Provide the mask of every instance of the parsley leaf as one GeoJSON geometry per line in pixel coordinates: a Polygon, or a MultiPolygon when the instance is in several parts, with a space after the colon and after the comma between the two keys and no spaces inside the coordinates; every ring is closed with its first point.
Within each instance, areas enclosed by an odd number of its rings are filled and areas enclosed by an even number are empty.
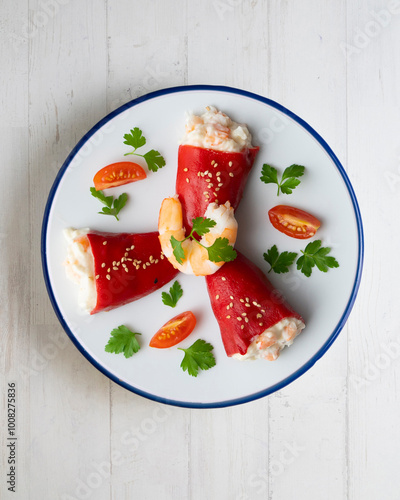
{"type": "Polygon", "coordinates": [[[285,251],[280,254],[279,253],[276,245],[273,245],[267,252],[263,254],[264,260],[272,266],[268,272],[274,271],[277,274],[289,272],[289,268],[293,263],[297,255],[297,252],[291,252],[285,251]]]}
{"type": "Polygon", "coordinates": [[[134,127],[136,128],[130,130],[130,134],[125,134],[124,137],[125,141],[123,143],[134,148],[132,152],[127,153],[123,156],[134,155],[142,157],[146,162],[147,166],[150,171],[156,172],[160,168],[166,165],[164,157],[157,151],[153,149],[149,151],[143,155],[136,152],[136,150],[140,148],[146,144],[146,139],[143,135],[142,131],[138,127],[134,127]]]}
{"type": "MultiPolygon", "coordinates": [[[[193,219],[192,220],[192,229],[189,235],[184,240],[179,241],[173,236],[171,236],[170,240],[174,255],[178,263],[182,265],[185,255],[182,245],[182,243],[190,238],[193,238],[193,234],[196,233],[200,236],[209,233],[210,229],[216,225],[216,223],[213,219],[198,217],[193,219]]],[[[237,253],[229,243],[229,239],[220,237],[216,239],[212,245],[208,247],[198,241],[193,239],[197,243],[208,251],[208,257],[211,262],[227,262],[235,260],[237,253]]]]}
{"type": "Polygon", "coordinates": [[[179,241],[173,236],[172,235],[170,240],[173,249],[173,253],[176,259],[179,264],[182,264],[184,259],[185,259],[185,255],[184,251],[182,247],[182,243],[184,240],[183,241],[179,241]]]}
{"type": "Polygon", "coordinates": [[[146,140],[142,133],[142,132],[138,127],[134,127],[136,128],[130,130],[130,134],[125,134],[124,137],[125,140],[123,143],[133,147],[135,150],[145,145],[146,144],[146,140]]]}
{"type": "Polygon", "coordinates": [[[117,354],[123,352],[125,357],[128,358],[139,351],[140,347],[135,335],[142,335],[139,333],[130,331],[126,326],[122,325],[117,328],[112,330],[110,339],[105,347],[105,352],[115,353],[117,354]]]}
{"type": "Polygon", "coordinates": [[[315,240],[307,245],[304,251],[302,251],[303,255],[297,260],[297,269],[301,271],[305,276],[310,277],[312,273],[312,269],[315,265],[321,272],[327,272],[329,268],[335,268],[339,267],[339,264],[333,256],[327,256],[332,249],[328,247],[321,247],[321,240],[315,240]]]}
{"type": "Polygon", "coordinates": [[[100,214],[113,216],[119,221],[118,215],[120,211],[125,205],[128,199],[128,195],[126,193],[122,193],[116,200],[113,196],[105,196],[102,191],[97,191],[93,186],[90,189],[92,196],[100,200],[106,206],[102,208],[102,212],[97,212],[100,214]]]}
{"type": "Polygon", "coordinates": [[[156,172],[159,168],[162,168],[166,164],[165,160],[158,151],[154,150],[150,150],[150,151],[143,155],[143,157],[145,160],[150,171],[156,172]]]}
{"type": "Polygon", "coordinates": [[[207,370],[211,368],[216,364],[214,356],[211,351],[213,350],[213,346],[201,339],[199,339],[193,343],[188,349],[179,348],[177,349],[184,351],[185,355],[180,365],[183,371],[187,371],[189,375],[197,377],[199,369],[203,370],[207,370]]]}
{"type": "Polygon", "coordinates": [[[178,300],[182,297],[183,293],[183,291],[178,281],[175,281],[169,290],[169,293],[165,292],[162,292],[162,300],[165,305],[169,306],[174,308],[177,304],[178,300]]]}
{"type": "Polygon", "coordinates": [[[203,235],[208,233],[212,227],[215,227],[217,223],[213,220],[208,218],[197,217],[192,220],[193,226],[193,228],[192,233],[196,233],[200,236],[204,236],[203,235]]]}
{"type": "Polygon", "coordinates": [[[214,243],[210,246],[206,248],[208,252],[208,256],[210,261],[215,262],[229,262],[235,260],[237,256],[237,253],[229,243],[229,240],[226,238],[217,238],[214,243]]]}
{"type": "Polygon", "coordinates": [[[305,167],[300,165],[293,164],[285,169],[282,175],[281,181],[278,180],[277,170],[273,167],[265,163],[262,168],[262,174],[260,178],[265,184],[272,183],[277,184],[278,188],[277,195],[279,196],[280,192],[287,194],[291,194],[293,190],[299,185],[301,181],[297,178],[305,174],[304,173],[305,167]]]}

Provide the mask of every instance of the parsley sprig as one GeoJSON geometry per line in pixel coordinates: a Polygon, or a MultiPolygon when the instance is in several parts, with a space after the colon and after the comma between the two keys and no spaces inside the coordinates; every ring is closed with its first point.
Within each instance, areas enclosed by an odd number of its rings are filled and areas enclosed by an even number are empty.
{"type": "Polygon", "coordinates": [[[119,326],[119,327],[112,330],[110,339],[105,347],[105,352],[115,353],[117,354],[123,352],[125,357],[128,358],[132,356],[139,351],[140,347],[135,335],[142,335],[139,333],[133,332],[123,325],[119,326]]]}
{"type": "Polygon", "coordinates": [[[140,156],[144,158],[150,171],[156,172],[158,169],[163,167],[166,163],[164,157],[157,151],[153,149],[149,151],[143,155],[135,152],[140,148],[146,144],[146,139],[143,135],[142,131],[137,127],[130,130],[130,134],[125,134],[124,137],[125,141],[123,143],[134,148],[132,152],[127,153],[123,156],[132,155],[140,156]]]}
{"type": "Polygon", "coordinates": [[[125,205],[128,199],[128,195],[126,193],[122,193],[118,198],[114,199],[114,197],[110,195],[111,196],[105,196],[102,190],[97,191],[94,187],[90,187],[90,191],[93,197],[97,198],[99,201],[105,205],[105,207],[103,207],[101,212],[97,212],[100,214],[109,215],[113,216],[119,221],[118,215],[120,211],[125,205]]]}
{"type": "MultiPolygon", "coordinates": [[[[329,268],[335,268],[339,267],[339,264],[334,257],[329,255],[331,247],[321,247],[321,240],[315,240],[307,245],[305,249],[301,251],[302,255],[296,260],[297,269],[301,271],[306,277],[310,277],[312,273],[312,269],[315,265],[321,272],[327,272],[329,268]]],[[[275,245],[263,254],[265,260],[272,266],[268,272],[275,271],[277,274],[289,272],[289,268],[294,262],[298,254],[295,252],[287,252],[287,251],[280,253],[275,245]]]]}
{"type": "Polygon", "coordinates": [[[190,376],[197,377],[199,369],[203,370],[207,370],[213,367],[216,363],[215,358],[212,352],[214,346],[201,339],[199,339],[187,349],[181,348],[177,349],[184,351],[185,355],[180,365],[183,371],[187,371],[190,376]]]}
{"type": "Polygon", "coordinates": [[[277,274],[289,272],[289,268],[293,263],[297,255],[297,252],[290,252],[286,251],[279,253],[276,245],[273,245],[267,252],[263,254],[264,260],[269,263],[271,267],[268,272],[269,274],[272,270],[277,274]]]}
{"type": "Polygon", "coordinates": [[[339,267],[339,264],[333,256],[327,256],[332,249],[328,247],[321,247],[321,240],[315,240],[307,245],[304,251],[301,251],[303,255],[297,260],[297,269],[301,271],[307,277],[311,276],[313,267],[316,266],[322,272],[327,272],[329,268],[335,268],[339,267]]]}
{"type": "Polygon", "coordinates": [[[278,176],[277,169],[265,163],[262,168],[262,174],[260,178],[266,184],[270,183],[277,184],[278,188],[277,195],[279,196],[280,192],[287,194],[291,194],[294,189],[299,185],[301,181],[298,178],[304,175],[305,168],[306,167],[294,164],[286,168],[283,173],[280,181],[278,180],[278,176]]]}
{"type": "MultiPolygon", "coordinates": [[[[182,245],[182,243],[190,238],[193,238],[195,232],[198,236],[202,236],[210,232],[211,228],[216,226],[216,223],[213,219],[198,217],[193,219],[192,220],[192,229],[189,235],[184,240],[180,241],[173,236],[172,235],[170,240],[173,249],[173,253],[178,263],[181,264],[185,258],[185,254],[182,245]]],[[[213,262],[227,262],[235,260],[237,256],[236,252],[230,244],[228,239],[219,237],[214,242],[211,246],[207,247],[201,244],[198,240],[194,240],[200,245],[207,250],[208,254],[209,260],[213,262]]]]}
{"type": "Polygon", "coordinates": [[[169,293],[165,292],[162,292],[162,300],[165,305],[172,307],[176,307],[178,300],[182,297],[183,293],[181,286],[178,281],[175,281],[169,290],[169,293]]]}

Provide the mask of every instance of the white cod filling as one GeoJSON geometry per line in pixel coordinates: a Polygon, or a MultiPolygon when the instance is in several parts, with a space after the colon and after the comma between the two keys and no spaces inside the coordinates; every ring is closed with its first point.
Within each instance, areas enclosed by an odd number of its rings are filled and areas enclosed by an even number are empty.
{"type": "Polygon", "coordinates": [[[246,148],[252,148],[251,140],[252,141],[251,135],[246,125],[237,123],[224,113],[218,110],[213,106],[207,106],[205,113],[200,116],[188,112],[186,119],[186,133],[181,142],[182,145],[189,145],[226,152],[239,152],[246,148]]]}
{"type": "Polygon", "coordinates": [[[302,321],[292,317],[293,318],[285,318],[276,324],[266,330],[255,338],[249,346],[246,354],[242,355],[238,353],[231,356],[234,358],[242,361],[247,360],[266,359],[272,361],[278,358],[281,350],[286,346],[290,346],[293,342],[296,336],[304,329],[305,325],[302,321]]]}
{"type": "Polygon", "coordinates": [[[81,236],[86,235],[90,229],[82,229],[76,230],[72,228],[68,228],[64,230],[64,235],[68,242],[67,253],[67,257],[64,263],[66,270],[66,274],[68,278],[79,286],[79,293],[78,297],[79,307],[89,314],[95,306],[97,299],[94,275],[94,259],[90,247],[86,251],[83,246],[75,240],[81,236]]]}

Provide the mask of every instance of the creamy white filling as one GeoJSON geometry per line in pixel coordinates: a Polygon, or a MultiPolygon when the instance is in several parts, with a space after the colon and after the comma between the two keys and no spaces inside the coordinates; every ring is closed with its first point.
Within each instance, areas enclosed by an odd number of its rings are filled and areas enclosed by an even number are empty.
{"type": "Polygon", "coordinates": [[[276,324],[266,330],[255,338],[249,346],[246,354],[242,355],[237,353],[232,356],[234,358],[241,361],[245,360],[266,359],[272,361],[278,358],[281,350],[286,346],[290,346],[293,342],[296,336],[304,329],[305,325],[302,321],[292,317],[293,318],[285,318],[276,324]]]}
{"type": "Polygon", "coordinates": [[[72,228],[68,228],[64,230],[64,235],[68,243],[66,260],[64,262],[67,277],[79,286],[78,302],[80,308],[89,313],[95,307],[97,300],[94,271],[94,260],[90,245],[87,250],[76,240],[81,236],[86,235],[90,229],[82,229],[76,230],[72,228]]]}
{"type": "Polygon", "coordinates": [[[186,119],[186,133],[181,142],[182,145],[190,145],[214,150],[230,152],[239,152],[245,148],[252,148],[251,140],[252,141],[251,135],[246,125],[237,123],[224,113],[218,110],[213,106],[207,106],[205,112],[200,116],[188,112],[186,119]]]}

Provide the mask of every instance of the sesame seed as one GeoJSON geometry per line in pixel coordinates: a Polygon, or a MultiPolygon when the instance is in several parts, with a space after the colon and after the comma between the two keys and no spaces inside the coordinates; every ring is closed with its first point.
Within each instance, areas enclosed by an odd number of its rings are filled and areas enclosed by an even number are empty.
{"type": "Polygon", "coordinates": [[[154,261],[154,259],[152,255],[150,255],[149,259],[150,263],[153,259],[154,261]]]}
{"type": "Polygon", "coordinates": [[[220,278],[223,280],[221,281],[226,281],[226,278],[224,277],[220,278]]]}
{"type": "Polygon", "coordinates": [[[188,177],[187,179],[186,177],[186,182],[189,183],[190,182],[188,177]]]}
{"type": "Polygon", "coordinates": [[[120,263],[121,261],[121,263],[125,261],[127,259],[124,257],[122,257],[120,263]]]}
{"type": "Polygon", "coordinates": [[[215,161],[216,160],[212,160],[211,163],[211,165],[214,165],[215,161]]]}
{"type": "Polygon", "coordinates": [[[217,196],[219,195],[215,192],[213,192],[214,196],[218,197],[217,196]]]}
{"type": "Polygon", "coordinates": [[[230,308],[229,304],[227,307],[226,305],[226,309],[229,310],[230,308]]]}
{"type": "Polygon", "coordinates": [[[141,266],[137,265],[135,266],[136,270],[139,270],[141,268],[139,267],[141,266]]]}
{"type": "Polygon", "coordinates": [[[257,302],[255,301],[253,301],[252,304],[256,306],[257,306],[257,302]]]}
{"type": "Polygon", "coordinates": [[[120,262],[121,261],[117,262],[117,266],[118,266],[122,263],[120,262]]]}
{"type": "Polygon", "coordinates": [[[197,175],[198,176],[200,177],[201,173],[202,172],[198,172],[197,175]]]}
{"type": "Polygon", "coordinates": [[[220,184],[221,180],[221,177],[219,176],[218,175],[217,180],[220,184]]]}
{"type": "Polygon", "coordinates": [[[249,321],[249,320],[246,316],[244,319],[247,324],[249,321]]]}
{"type": "Polygon", "coordinates": [[[245,327],[244,323],[243,325],[242,323],[241,329],[244,329],[245,327]]]}
{"type": "Polygon", "coordinates": [[[206,179],[206,182],[209,183],[212,181],[210,179],[206,179]]]}
{"type": "Polygon", "coordinates": [[[216,295],[215,299],[216,297],[217,301],[219,299],[219,295],[216,295]]]}
{"type": "Polygon", "coordinates": [[[216,173],[216,176],[220,176],[221,174],[220,170],[219,172],[216,173]]]}
{"type": "Polygon", "coordinates": [[[263,326],[263,323],[261,322],[260,321],[259,326],[263,326]]]}
{"type": "Polygon", "coordinates": [[[239,315],[237,318],[238,321],[242,321],[242,319],[239,315]]]}
{"type": "Polygon", "coordinates": [[[125,249],[127,253],[128,252],[130,251],[130,250],[129,246],[128,248],[125,249]]]}
{"type": "Polygon", "coordinates": [[[126,260],[132,262],[132,259],[131,258],[127,258],[126,260]]]}
{"type": "Polygon", "coordinates": [[[109,268],[108,268],[107,271],[109,274],[111,269],[109,268]]]}
{"type": "Polygon", "coordinates": [[[124,262],[122,265],[123,268],[127,268],[127,266],[124,262]]]}
{"type": "Polygon", "coordinates": [[[262,314],[258,313],[256,316],[257,320],[258,319],[262,318],[262,314]]]}
{"type": "Polygon", "coordinates": [[[116,261],[113,261],[112,265],[113,264],[114,267],[116,265],[116,261]]]}
{"type": "MultiPolygon", "coordinates": [[[[215,191],[217,192],[221,189],[218,187],[214,189],[216,190],[215,191]]],[[[217,196],[217,195],[216,194],[216,196],[217,196]]]]}
{"type": "Polygon", "coordinates": [[[115,266],[114,265],[113,270],[118,271],[118,267],[115,266]]]}
{"type": "Polygon", "coordinates": [[[126,271],[124,272],[129,272],[128,268],[123,269],[126,271]]]}
{"type": "Polygon", "coordinates": [[[212,177],[212,173],[210,171],[208,174],[209,177],[212,177]]]}
{"type": "Polygon", "coordinates": [[[233,307],[233,303],[232,302],[229,304],[232,309],[233,307]]]}
{"type": "Polygon", "coordinates": [[[245,303],[246,308],[247,307],[251,307],[252,306],[248,303],[245,303]]]}
{"type": "Polygon", "coordinates": [[[230,177],[234,177],[234,175],[231,171],[229,174],[230,177]]]}
{"type": "Polygon", "coordinates": [[[128,253],[126,252],[125,251],[124,257],[128,257],[128,253]]]}
{"type": "Polygon", "coordinates": [[[150,262],[146,262],[146,266],[150,266],[150,262]]]}
{"type": "Polygon", "coordinates": [[[223,184],[221,181],[218,185],[218,187],[222,187],[223,185],[223,184]]]}
{"type": "Polygon", "coordinates": [[[143,269],[146,269],[146,264],[143,264],[142,268],[143,266],[143,269]]]}
{"type": "Polygon", "coordinates": [[[240,299],[240,302],[244,303],[244,299],[240,299]]]}
{"type": "Polygon", "coordinates": [[[243,312],[242,315],[243,316],[245,317],[246,315],[247,317],[247,313],[245,312],[243,312]]]}
{"type": "Polygon", "coordinates": [[[215,199],[215,203],[218,204],[218,199],[215,199]]]}
{"type": "Polygon", "coordinates": [[[107,265],[104,263],[102,263],[101,266],[103,268],[107,265]]]}
{"type": "Polygon", "coordinates": [[[107,241],[105,241],[104,240],[103,245],[106,245],[107,243],[107,241]]]}
{"type": "Polygon", "coordinates": [[[98,275],[96,275],[96,280],[99,279],[100,276],[98,275]]]}
{"type": "Polygon", "coordinates": [[[245,298],[246,302],[249,302],[249,298],[247,297],[245,298]]]}
{"type": "Polygon", "coordinates": [[[161,260],[165,259],[164,258],[164,256],[162,253],[160,256],[161,260]]]}
{"type": "Polygon", "coordinates": [[[183,171],[186,172],[188,171],[188,168],[184,168],[183,171]]]}
{"type": "Polygon", "coordinates": [[[231,167],[232,167],[233,164],[231,160],[228,164],[230,168],[231,167]]]}
{"type": "Polygon", "coordinates": [[[218,165],[217,161],[214,165],[214,167],[217,167],[218,165]]]}
{"type": "Polygon", "coordinates": [[[210,182],[208,186],[210,188],[211,188],[215,185],[214,184],[210,182]]]}
{"type": "Polygon", "coordinates": [[[111,278],[109,274],[106,275],[107,280],[110,280],[111,278]]]}
{"type": "Polygon", "coordinates": [[[232,296],[230,296],[230,299],[233,300],[235,298],[232,296]]]}
{"type": "Polygon", "coordinates": [[[153,262],[156,264],[160,261],[157,259],[153,262]]]}
{"type": "Polygon", "coordinates": [[[265,313],[265,310],[263,309],[261,309],[261,312],[265,313]]]}
{"type": "Polygon", "coordinates": [[[132,250],[136,247],[134,245],[131,245],[130,249],[132,250]]]}
{"type": "Polygon", "coordinates": [[[227,315],[226,318],[229,319],[232,317],[229,315],[227,315]]]}
{"type": "Polygon", "coordinates": [[[203,191],[203,195],[207,195],[208,194],[206,190],[204,193],[203,191]]]}

